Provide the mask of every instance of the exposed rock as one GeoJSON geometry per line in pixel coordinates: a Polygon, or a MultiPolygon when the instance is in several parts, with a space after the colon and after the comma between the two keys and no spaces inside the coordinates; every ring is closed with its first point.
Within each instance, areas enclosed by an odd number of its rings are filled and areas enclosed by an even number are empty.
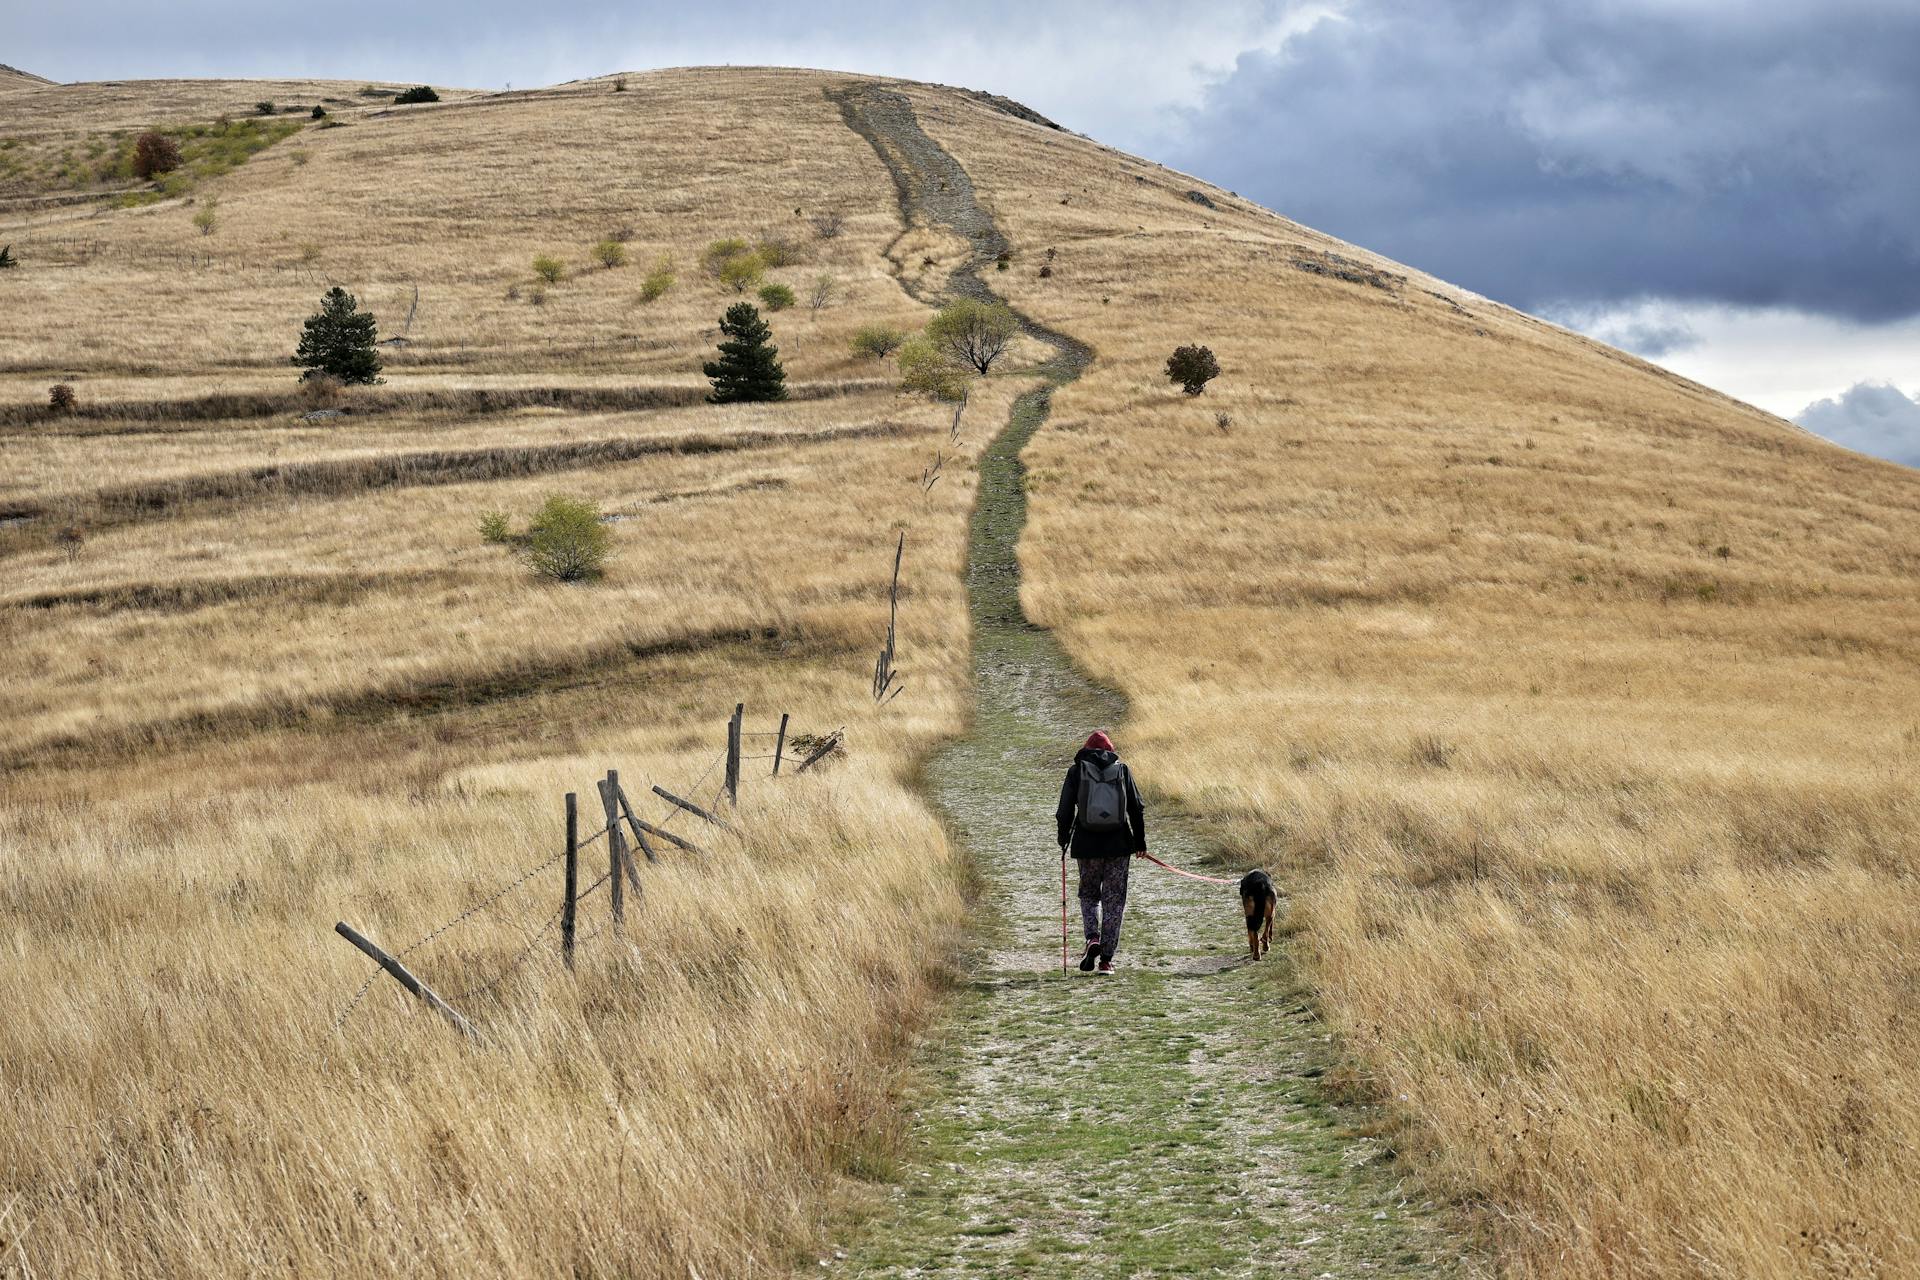
{"type": "Polygon", "coordinates": [[[1019,102],[1007,97],[978,90],[966,89],[965,93],[1004,114],[1052,129],[1064,132],[1062,126],[1019,102]]]}
{"type": "Polygon", "coordinates": [[[1303,271],[1352,283],[1368,285],[1391,293],[1397,284],[1406,284],[1406,277],[1395,273],[1385,272],[1335,253],[1317,253],[1301,249],[1293,260],[1293,265],[1303,271]]]}
{"type": "Polygon", "coordinates": [[[1184,194],[1187,200],[1211,209],[1217,208],[1216,204],[1203,192],[1195,189],[1189,189],[1184,194]]]}

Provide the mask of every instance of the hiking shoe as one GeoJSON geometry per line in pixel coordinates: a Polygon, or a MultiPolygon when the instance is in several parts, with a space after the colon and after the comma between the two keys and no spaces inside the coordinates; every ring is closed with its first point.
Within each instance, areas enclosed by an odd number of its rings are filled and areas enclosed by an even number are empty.
{"type": "Polygon", "coordinates": [[[1106,976],[1112,976],[1117,972],[1114,963],[1111,959],[1103,959],[1099,962],[1097,973],[1106,976]]]}
{"type": "Polygon", "coordinates": [[[1079,964],[1080,971],[1085,972],[1093,971],[1099,956],[1099,943],[1095,941],[1088,944],[1084,955],[1079,964]]]}

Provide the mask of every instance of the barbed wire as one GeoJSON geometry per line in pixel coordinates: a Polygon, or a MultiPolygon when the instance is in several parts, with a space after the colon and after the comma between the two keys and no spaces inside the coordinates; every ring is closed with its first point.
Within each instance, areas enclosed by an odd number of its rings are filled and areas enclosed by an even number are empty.
{"type": "MultiPolygon", "coordinates": [[[[713,770],[726,760],[726,754],[722,753],[690,784],[683,788],[683,794],[691,794],[712,774],[713,770]]],[[[656,824],[661,827],[666,826],[684,811],[676,805],[670,805],[669,810],[656,824]]]]}
{"type": "Polygon", "coordinates": [[[449,1001],[463,1000],[486,993],[498,986],[521,967],[539,944],[559,921],[564,911],[563,907],[555,910],[517,955],[493,978],[453,993],[446,997],[449,1001]]]}
{"type": "MultiPolygon", "coordinates": [[[[527,869],[494,893],[476,902],[451,919],[392,954],[397,959],[414,952],[487,909],[560,860],[567,851],[563,849],[527,869]]],[[[493,990],[520,968],[564,914],[564,906],[549,916],[524,947],[492,978],[448,995],[449,1000],[467,999],[493,990]]],[[[377,966],[357,988],[333,1021],[337,1032],[373,985],[382,970],[377,966]]],[[[695,792],[728,757],[722,752],[683,791],[695,792]]],[[[575,838],[575,850],[600,839],[620,823],[615,819],[588,836],[575,838]]],[[[575,895],[575,905],[602,887],[615,874],[611,869],[575,895]]],[[[685,811],[671,804],[656,825],[664,827],[685,811]]],[[[723,781],[706,807],[715,811],[727,789],[723,781]]],[[[746,731],[742,737],[765,738],[780,737],[776,731],[746,731]]],[[[741,760],[775,758],[780,752],[741,754],[741,760]]],[[[607,926],[602,925],[575,940],[576,946],[598,935],[607,926]]]]}
{"type": "MultiPolygon", "coordinates": [[[[566,849],[562,849],[542,862],[527,869],[512,881],[491,895],[475,903],[459,914],[413,942],[393,953],[396,960],[413,952],[484,910],[519,888],[540,872],[549,868],[565,855],[566,849]]],[[[370,988],[383,969],[376,966],[341,1010],[334,1022],[334,1030],[338,1030],[370,988]]]]}

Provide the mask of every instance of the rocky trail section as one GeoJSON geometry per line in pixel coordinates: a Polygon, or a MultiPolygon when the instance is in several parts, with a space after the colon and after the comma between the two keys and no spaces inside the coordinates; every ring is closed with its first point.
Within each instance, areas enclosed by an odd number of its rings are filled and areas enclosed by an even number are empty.
{"type": "MultiPolygon", "coordinates": [[[[883,1210],[861,1226],[833,1267],[847,1274],[901,1276],[1017,1275],[1430,1276],[1456,1273],[1459,1249],[1439,1228],[1431,1206],[1411,1200],[1381,1143],[1358,1135],[1319,1089],[1326,1040],[1282,954],[1251,965],[1232,889],[1181,880],[1136,861],[1118,978],[1059,973],[1059,866],[1051,814],[1071,751],[1090,728],[1119,724],[1124,700],[1082,677],[1049,632],[1031,625],[1020,608],[1017,545],[1027,514],[1020,452],[1047,417],[1054,389],[1082,375],[1094,353],[1075,339],[1023,318],[1026,331],[1056,352],[982,457],[968,568],[976,706],[972,729],[930,762],[927,786],[981,872],[987,924],[952,1015],[925,1052],[909,1164],[883,1210]]],[[[980,275],[1008,243],[979,205],[966,171],[922,130],[906,96],[867,84],[832,94],[850,127],[868,139],[891,170],[905,216],[961,235],[974,251],[947,281],[946,293],[998,301],[980,275]]],[[[1149,839],[1160,856],[1184,866],[1206,862],[1217,853],[1169,804],[1150,806],[1149,839]]]]}

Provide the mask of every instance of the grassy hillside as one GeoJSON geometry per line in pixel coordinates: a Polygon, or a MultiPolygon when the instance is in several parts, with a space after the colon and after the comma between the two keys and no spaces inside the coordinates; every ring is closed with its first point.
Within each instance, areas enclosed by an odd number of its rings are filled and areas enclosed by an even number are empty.
{"type": "Polygon", "coordinates": [[[4,64],[0,64],[0,92],[7,92],[12,90],[34,88],[53,84],[53,82],[29,72],[4,64]]]}
{"type": "Polygon", "coordinates": [[[1362,1083],[1404,1109],[1408,1150],[1442,1182],[1478,1203],[1518,1274],[1796,1275],[1915,1268],[1920,1026],[1911,1018],[1920,820],[1920,475],[1848,452],[1642,363],[1322,237],[1207,187],[1212,209],[1182,195],[1187,183],[1094,145],[920,90],[923,118],[989,194],[1019,248],[1003,289],[1029,314],[1091,343],[1099,355],[1031,449],[1028,610],[1133,702],[1128,737],[1143,776],[1197,806],[1294,887],[1290,920],[1362,1083]],[[1198,399],[1186,400],[1159,373],[1173,345],[1210,343],[1227,372],[1198,399]]]}
{"type": "MultiPolygon", "coordinates": [[[[253,1274],[270,1265],[383,1274],[733,1274],[786,1264],[816,1240],[844,1176],[886,1169],[895,1082],[962,917],[962,868],[914,787],[917,764],[968,715],[963,573],[974,460],[1046,354],[1028,339],[974,389],[955,445],[946,408],[897,393],[893,366],[849,352],[857,327],[926,320],[911,294],[969,253],[951,232],[902,225],[889,172],[827,96],[846,76],[698,68],[395,107],[392,84],[184,81],[18,88],[0,125],[0,234],[22,265],[0,275],[0,935],[20,959],[0,975],[0,1058],[18,1119],[0,1145],[10,1247],[42,1274],[253,1274]],[[327,931],[342,916],[383,940],[411,942],[553,851],[559,798],[607,768],[675,788],[701,775],[738,700],[812,731],[848,725],[850,758],[822,776],[748,781],[746,837],[649,879],[641,948],[587,947],[577,985],[560,978],[551,948],[472,1005],[499,1050],[468,1053],[384,982],[332,1033],[367,965],[327,931]],[[796,398],[780,406],[706,406],[699,371],[733,291],[701,269],[704,247],[726,235],[778,246],[801,305],[770,317],[796,398]],[[617,517],[609,576],[587,587],[543,586],[475,527],[485,510],[526,515],[551,492],[587,498],[617,517]],[[379,318],[386,381],[311,419],[288,362],[303,319],[337,282],[379,318]],[[102,165],[149,127],[219,141],[168,191],[102,165]],[[908,691],[879,711],[867,696],[897,529],[908,532],[900,644],[908,691]],[[287,136],[232,135],[267,100],[287,136]],[[77,413],[47,411],[50,384],[73,385],[77,413]]],[[[901,85],[1014,245],[994,288],[1095,354],[1031,446],[1026,608],[1133,706],[1120,741],[1157,793],[1181,798],[1289,884],[1292,928],[1359,1090],[1390,1102],[1402,1150],[1498,1242],[1515,1274],[1818,1274],[1915,1265],[1914,800],[1906,779],[1920,761],[1920,491],[1913,472],[1846,453],[1752,409],[1153,166],[948,90],[901,85]],[[1210,344],[1226,372],[1189,400],[1159,370],[1180,342],[1210,344]]],[[[453,990],[481,984],[523,949],[558,888],[534,907],[496,910],[408,958],[453,990]]]]}

